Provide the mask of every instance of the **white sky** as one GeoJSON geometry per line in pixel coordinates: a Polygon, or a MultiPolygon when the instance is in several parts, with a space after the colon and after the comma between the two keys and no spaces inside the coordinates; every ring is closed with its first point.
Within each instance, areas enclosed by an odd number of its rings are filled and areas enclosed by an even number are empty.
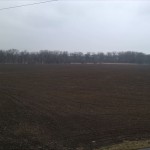
{"type": "MultiPolygon", "coordinates": [[[[12,9],[0,11],[0,49],[6,49],[15,48],[21,50],[25,50],[35,51],[43,49],[54,50],[65,50],[70,52],[79,51],[85,52],[89,51],[94,52],[103,51],[101,52],[114,51],[124,51],[128,50],[139,51],[150,54],[150,1],[127,0],[121,1],[110,0],[102,1],[103,0],[95,1],[91,0],[87,1],[86,0],[78,1],[60,0],[54,2],[31,6],[12,9]]],[[[0,8],[7,7],[24,4],[39,2],[40,0],[35,1],[29,0],[24,1],[22,0],[17,1],[15,0],[0,0],[0,8]]]]}

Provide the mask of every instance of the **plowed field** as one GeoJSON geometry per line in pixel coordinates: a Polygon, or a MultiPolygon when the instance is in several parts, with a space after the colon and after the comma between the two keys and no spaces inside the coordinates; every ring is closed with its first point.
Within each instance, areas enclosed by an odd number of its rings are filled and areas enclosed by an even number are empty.
{"type": "Polygon", "coordinates": [[[128,140],[133,139],[150,138],[150,66],[146,65],[114,65],[108,64],[90,65],[76,65],[78,64],[66,65],[7,65],[0,65],[0,149],[15,149],[19,150],[26,149],[62,149],[62,147],[71,147],[71,148],[83,146],[90,147],[93,140],[97,142],[94,144],[98,147],[120,141],[124,139],[128,140]]]}

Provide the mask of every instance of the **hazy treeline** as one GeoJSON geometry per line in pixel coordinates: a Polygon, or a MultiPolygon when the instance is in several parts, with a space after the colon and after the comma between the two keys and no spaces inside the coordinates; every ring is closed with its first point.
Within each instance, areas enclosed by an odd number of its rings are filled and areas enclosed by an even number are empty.
{"type": "Polygon", "coordinates": [[[16,63],[23,64],[42,64],[61,63],[131,63],[146,64],[150,64],[150,55],[139,52],[125,51],[127,52],[112,52],[104,53],[100,52],[96,53],[92,53],[88,52],[89,53],[76,52],[70,53],[66,51],[54,51],[42,50],[38,52],[18,51],[20,50],[13,49],[9,49],[11,50],[0,50],[0,63],[11,63],[18,64],[16,63]]]}

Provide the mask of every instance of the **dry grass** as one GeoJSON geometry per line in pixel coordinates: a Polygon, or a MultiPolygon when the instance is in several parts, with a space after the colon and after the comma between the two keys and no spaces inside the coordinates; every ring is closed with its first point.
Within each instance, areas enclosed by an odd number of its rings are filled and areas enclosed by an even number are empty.
{"type": "Polygon", "coordinates": [[[150,140],[143,140],[141,141],[124,141],[123,143],[117,144],[116,144],[112,146],[103,147],[99,149],[95,149],[98,150],[138,150],[143,148],[147,148],[150,147],[150,140]]]}

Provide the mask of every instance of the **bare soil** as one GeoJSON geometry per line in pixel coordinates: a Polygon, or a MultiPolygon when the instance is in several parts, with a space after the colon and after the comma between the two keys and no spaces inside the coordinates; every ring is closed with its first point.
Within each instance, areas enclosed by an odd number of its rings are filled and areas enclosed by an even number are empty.
{"type": "Polygon", "coordinates": [[[95,64],[79,65],[73,64],[63,65],[8,65],[0,65],[0,149],[10,149],[21,150],[40,149],[42,150],[70,148],[74,149],[76,147],[87,147],[91,149],[92,141],[96,141],[94,146],[99,147],[124,140],[146,139],[150,137],[150,65],[129,65],[95,64]]]}

